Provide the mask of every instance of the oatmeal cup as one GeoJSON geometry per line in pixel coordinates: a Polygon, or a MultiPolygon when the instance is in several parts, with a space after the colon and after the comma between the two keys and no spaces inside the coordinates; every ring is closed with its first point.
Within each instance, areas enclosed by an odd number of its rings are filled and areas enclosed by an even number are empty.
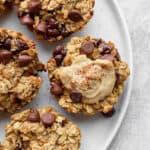
{"type": "Polygon", "coordinates": [[[80,146],[81,135],[79,127],[70,121],[62,115],[59,114],[54,108],[50,107],[46,107],[38,109],[33,108],[24,111],[11,116],[11,122],[7,125],[5,130],[6,132],[6,138],[0,147],[0,150],[78,150],[80,146]]]}
{"type": "Polygon", "coordinates": [[[101,39],[95,39],[89,36],[84,37],[75,37],[70,40],[65,46],[57,46],[53,53],[53,57],[49,59],[47,64],[48,74],[49,79],[51,83],[51,87],[50,91],[56,98],[60,106],[65,109],[69,112],[74,113],[83,113],[88,115],[92,115],[98,112],[100,112],[107,116],[111,115],[114,111],[114,106],[118,101],[123,91],[124,83],[128,76],[129,76],[130,72],[129,68],[127,64],[121,60],[120,56],[115,46],[112,42],[108,42],[108,43],[101,39]]]}
{"type": "Polygon", "coordinates": [[[38,76],[38,72],[44,70],[45,66],[40,62],[35,44],[21,33],[6,29],[0,29],[0,111],[13,112],[21,108],[25,105],[32,101],[37,95],[42,82],[42,79],[38,76]]]}
{"type": "MultiPolygon", "coordinates": [[[[21,23],[22,24],[26,26],[33,32],[34,32],[37,38],[42,40],[46,40],[50,42],[53,42],[61,40],[73,33],[77,31],[82,29],[89,21],[93,15],[94,0],[43,0],[23,0],[19,3],[18,16],[21,23]]],[[[20,1],[16,0],[16,4],[20,1]]]]}

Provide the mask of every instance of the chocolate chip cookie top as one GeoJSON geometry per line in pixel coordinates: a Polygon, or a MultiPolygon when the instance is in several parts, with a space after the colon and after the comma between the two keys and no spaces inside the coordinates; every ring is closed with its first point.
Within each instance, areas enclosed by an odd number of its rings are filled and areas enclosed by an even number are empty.
{"type": "Polygon", "coordinates": [[[7,149],[12,150],[25,150],[29,149],[38,150],[46,150],[50,149],[65,150],[78,150],[80,146],[80,142],[81,138],[80,129],[73,123],[61,115],[56,112],[56,110],[50,107],[44,107],[46,108],[37,109],[33,108],[29,110],[26,110],[20,113],[16,114],[11,117],[11,121],[6,127],[6,138],[2,146],[4,147],[3,150],[7,149]]]}
{"type": "Polygon", "coordinates": [[[49,76],[51,83],[51,87],[50,91],[58,100],[60,106],[66,109],[70,112],[75,113],[79,113],[94,114],[97,112],[102,112],[106,113],[112,110],[123,90],[123,86],[124,82],[128,77],[130,72],[127,64],[122,61],[117,50],[112,42],[108,42],[108,43],[101,39],[95,39],[91,37],[87,36],[82,38],[76,37],[72,38],[70,42],[68,42],[66,46],[59,46],[54,50],[53,57],[49,60],[47,65],[49,76]]]}
{"type": "Polygon", "coordinates": [[[11,7],[13,2],[13,0],[0,0],[0,15],[2,15],[2,14],[6,9],[11,7]]]}
{"type": "Polygon", "coordinates": [[[43,71],[45,68],[43,64],[39,61],[38,54],[34,43],[26,37],[20,33],[13,31],[5,29],[1,29],[0,32],[0,111],[4,111],[13,112],[22,107],[26,104],[30,102],[37,94],[42,81],[40,77],[38,77],[38,73],[39,71],[43,71]]]}
{"type": "Polygon", "coordinates": [[[20,20],[21,24],[26,25],[30,30],[34,32],[39,39],[44,39],[49,41],[50,42],[58,41],[68,36],[72,33],[77,31],[83,28],[88,22],[93,15],[94,0],[42,0],[24,0],[20,2],[18,13],[18,16],[20,20]]]}

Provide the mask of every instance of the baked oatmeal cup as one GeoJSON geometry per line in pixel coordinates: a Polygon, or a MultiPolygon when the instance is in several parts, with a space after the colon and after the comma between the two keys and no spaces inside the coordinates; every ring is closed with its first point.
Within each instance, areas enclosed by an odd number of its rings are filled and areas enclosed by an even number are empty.
{"type": "Polygon", "coordinates": [[[6,132],[6,138],[0,147],[0,150],[78,150],[80,146],[81,135],[79,127],[70,121],[62,115],[59,114],[56,110],[51,107],[43,107],[45,108],[38,109],[32,108],[16,114],[11,116],[11,122],[7,125],[5,130],[6,132]]]}
{"type": "MultiPolygon", "coordinates": [[[[39,39],[46,40],[50,42],[53,42],[61,40],[73,33],[77,31],[82,29],[89,21],[92,18],[93,14],[93,9],[95,0],[43,0],[22,0],[19,5],[18,14],[19,19],[21,23],[22,24],[27,26],[31,31],[35,33],[36,37],[39,39]]],[[[16,4],[20,1],[16,0],[16,4]]]]}
{"type": "Polygon", "coordinates": [[[40,62],[35,44],[21,33],[6,29],[0,29],[0,111],[13,112],[21,108],[25,105],[32,101],[37,95],[42,82],[42,78],[38,76],[38,72],[44,70],[45,66],[40,62]]]}
{"type": "Polygon", "coordinates": [[[51,83],[51,87],[50,91],[56,98],[60,106],[65,109],[69,112],[77,114],[78,113],[83,113],[88,115],[92,115],[98,112],[100,112],[106,115],[111,115],[114,111],[114,106],[118,101],[123,91],[124,83],[128,76],[129,76],[130,72],[129,68],[127,64],[121,60],[120,56],[115,46],[112,42],[106,42],[101,39],[95,39],[89,36],[84,37],[74,37],[68,42],[66,46],[57,46],[53,53],[53,57],[49,60],[47,64],[48,74],[49,79],[51,83]]]}

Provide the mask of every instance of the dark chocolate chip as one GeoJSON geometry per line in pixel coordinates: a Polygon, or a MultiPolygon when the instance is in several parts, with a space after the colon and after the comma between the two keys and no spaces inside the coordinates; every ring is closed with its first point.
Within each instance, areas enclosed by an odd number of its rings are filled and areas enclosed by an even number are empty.
{"type": "Polygon", "coordinates": [[[29,45],[28,47],[27,43],[24,43],[26,42],[21,39],[17,39],[17,49],[20,50],[24,50],[29,49],[29,45]]]}
{"type": "Polygon", "coordinates": [[[53,56],[55,56],[59,54],[63,54],[64,52],[64,46],[60,45],[58,46],[54,49],[53,56]]]}
{"type": "Polygon", "coordinates": [[[83,20],[83,19],[82,15],[80,11],[76,9],[74,9],[70,11],[68,15],[68,18],[73,21],[75,22],[79,22],[79,21],[83,20]]]}
{"type": "Polygon", "coordinates": [[[0,49],[3,49],[4,45],[4,43],[0,41],[0,49]]]}
{"type": "Polygon", "coordinates": [[[116,56],[115,56],[118,62],[119,61],[121,60],[121,57],[118,51],[116,49],[117,53],[116,56]]]}
{"type": "Polygon", "coordinates": [[[43,124],[43,125],[47,127],[47,126],[51,126],[54,122],[56,117],[55,115],[49,112],[50,113],[45,113],[41,116],[41,120],[43,124]]]}
{"type": "Polygon", "coordinates": [[[61,126],[64,127],[66,126],[67,122],[67,120],[63,120],[61,123],[61,126]]]}
{"type": "Polygon", "coordinates": [[[20,105],[21,105],[22,101],[20,98],[19,99],[17,94],[15,94],[13,99],[15,104],[20,105]]]}
{"type": "Polygon", "coordinates": [[[65,50],[63,51],[62,52],[63,57],[67,56],[66,55],[66,51],[65,50]]]}
{"type": "Polygon", "coordinates": [[[34,13],[38,13],[39,12],[41,8],[41,4],[40,0],[30,0],[28,6],[29,12],[34,13]]]}
{"type": "Polygon", "coordinates": [[[114,61],[116,60],[114,56],[113,58],[113,56],[109,54],[106,54],[102,56],[101,59],[105,59],[113,62],[114,61]]]}
{"type": "Polygon", "coordinates": [[[11,49],[11,41],[12,39],[11,38],[7,38],[4,43],[4,49],[9,50],[11,49]]]}
{"type": "Polygon", "coordinates": [[[26,13],[21,11],[20,13],[20,10],[17,14],[17,15],[19,18],[25,15],[26,15],[26,13]]]}
{"type": "Polygon", "coordinates": [[[81,47],[80,52],[82,54],[86,54],[87,55],[91,54],[94,50],[94,46],[93,42],[87,41],[88,42],[84,42],[81,47]]]}
{"type": "Polygon", "coordinates": [[[13,150],[24,150],[24,148],[18,147],[17,147],[13,150]]]}
{"type": "Polygon", "coordinates": [[[28,14],[25,15],[21,17],[20,18],[21,25],[22,24],[29,26],[33,24],[34,22],[30,15],[28,14]]]}
{"type": "Polygon", "coordinates": [[[74,90],[70,93],[70,97],[73,101],[74,102],[81,102],[82,98],[83,97],[81,93],[76,90],[74,90]]]}
{"type": "Polygon", "coordinates": [[[102,43],[102,39],[96,39],[96,42],[94,43],[95,47],[100,47],[98,46],[102,43]]]}
{"type": "Polygon", "coordinates": [[[108,112],[106,113],[102,112],[102,114],[103,116],[108,118],[112,117],[115,113],[116,112],[114,108],[113,108],[108,112]]]}
{"type": "Polygon", "coordinates": [[[5,65],[10,62],[12,54],[10,51],[9,51],[4,50],[0,51],[0,63],[1,63],[5,65]]]}
{"type": "Polygon", "coordinates": [[[52,9],[47,11],[49,12],[48,13],[52,14],[55,13],[55,9],[50,8],[52,9]]]}
{"type": "Polygon", "coordinates": [[[103,51],[101,53],[102,55],[106,54],[110,54],[112,50],[112,47],[109,45],[105,43],[101,43],[99,46],[103,48],[103,51]]]}
{"type": "Polygon", "coordinates": [[[119,78],[120,74],[119,70],[117,69],[116,68],[115,73],[117,78],[119,78]]]}
{"type": "Polygon", "coordinates": [[[25,55],[19,55],[19,59],[18,57],[19,62],[19,66],[22,67],[26,66],[30,63],[32,62],[33,58],[31,56],[25,55]]]}
{"type": "Polygon", "coordinates": [[[60,24],[59,28],[61,32],[61,34],[64,38],[65,37],[69,36],[72,32],[71,31],[67,31],[66,26],[65,24],[60,24]]]}
{"type": "Polygon", "coordinates": [[[60,85],[60,84],[53,82],[51,84],[51,89],[50,90],[53,95],[61,95],[63,92],[63,90],[61,86],[60,85]]]}
{"type": "Polygon", "coordinates": [[[54,57],[57,65],[59,65],[57,66],[61,65],[62,62],[64,57],[62,56],[64,55],[59,54],[54,57]]]}
{"type": "Polygon", "coordinates": [[[61,31],[61,35],[64,37],[65,37],[69,36],[72,32],[65,31],[61,31]]]}
{"type": "Polygon", "coordinates": [[[33,122],[40,122],[40,115],[37,109],[33,108],[30,110],[29,116],[28,114],[27,120],[33,122]]]}
{"type": "Polygon", "coordinates": [[[52,37],[56,37],[60,34],[58,30],[56,29],[48,29],[48,36],[52,37]]]}
{"type": "Polygon", "coordinates": [[[52,29],[56,29],[58,26],[58,25],[55,19],[54,18],[50,18],[48,21],[48,28],[52,29]]]}
{"type": "Polygon", "coordinates": [[[47,26],[45,21],[41,21],[36,27],[36,31],[39,33],[45,34],[47,31],[47,26]]]}

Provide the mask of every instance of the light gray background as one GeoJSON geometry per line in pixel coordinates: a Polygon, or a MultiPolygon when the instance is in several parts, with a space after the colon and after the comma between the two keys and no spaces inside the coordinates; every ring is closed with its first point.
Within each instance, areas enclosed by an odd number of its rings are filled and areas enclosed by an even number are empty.
{"type": "Polygon", "coordinates": [[[131,99],[126,116],[118,133],[116,137],[110,147],[109,150],[150,150],[150,66],[149,68],[150,62],[150,0],[118,0],[119,3],[122,9],[128,25],[131,37],[133,48],[134,75],[133,88],[131,99]]]}

